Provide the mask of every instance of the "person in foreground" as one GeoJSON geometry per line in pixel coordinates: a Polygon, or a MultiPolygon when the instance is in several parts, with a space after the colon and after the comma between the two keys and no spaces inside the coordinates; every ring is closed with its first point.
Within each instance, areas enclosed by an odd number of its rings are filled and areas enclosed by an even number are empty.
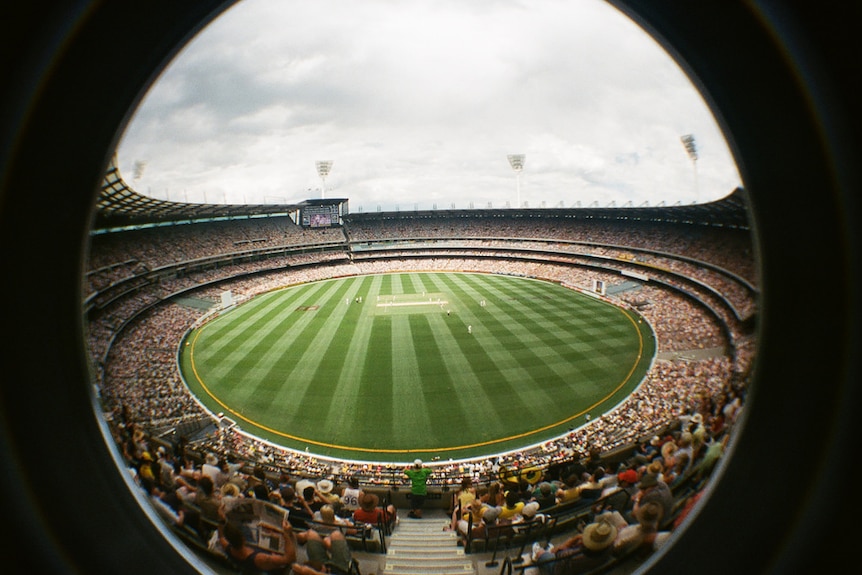
{"type": "Polygon", "coordinates": [[[321,575],[325,574],[348,575],[352,561],[351,551],[343,533],[337,530],[330,534],[328,547],[321,537],[314,530],[309,530],[306,548],[308,559],[306,564],[293,564],[293,573],[297,575],[321,575]]]}
{"type": "Polygon", "coordinates": [[[572,575],[580,573],[584,573],[603,565],[613,559],[613,545],[617,535],[617,528],[609,522],[600,520],[585,527],[583,533],[575,535],[557,547],[543,548],[538,542],[534,544],[532,557],[534,564],[538,565],[542,575],[572,575]]]}
{"type": "Polygon", "coordinates": [[[296,559],[296,547],[294,534],[290,522],[285,518],[282,523],[282,534],[284,541],[284,553],[272,553],[259,549],[248,544],[239,525],[230,521],[221,526],[220,542],[227,556],[236,564],[243,575],[279,575],[285,573],[287,567],[295,563],[296,559]]]}

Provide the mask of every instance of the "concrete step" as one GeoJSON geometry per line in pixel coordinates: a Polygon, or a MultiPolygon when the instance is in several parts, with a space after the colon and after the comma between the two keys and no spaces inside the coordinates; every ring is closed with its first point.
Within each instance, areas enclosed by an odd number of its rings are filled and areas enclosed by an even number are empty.
{"type": "Polygon", "coordinates": [[[451,521],[440,517],[430,519],[406,519],[399,522],[397,529],[401,529],[412,532],[425,532],[441,530],[443,526],[449,525],[451,521]]]}
{"type": "Polygon", "coordinates": [[[439,543],[443,544],[454,545],[458,537],[455,532],[447,532],[423,534],[408,533],[398,532],[394,532],[391,538],[398,541],[411,542],[439,543]]]}
{"type": "Polygon", "coordinates": [[[457,533],[443,530],[450,522],[444,518],[439,516],[432,518],[416,519],[404,518],[394,530],[387,547],[385,563],[380,575],[475,575],[475,567],[473,561],[465,556],[464,549],[457,546],[457,533]]]}
{"type": "Polygon", "coordinates": [[[390,562],[388,559],[381,573],[389,575],[463,575],[467,575],[475,573],[475,568],[472,561],[452,562],[422,561],[421,563],[413,561],[407,562],[390,562]]]}
{"type": "Polygon", "coordinates": [[[458,548],[454,549],[450,548],[413,546],[399,546],[395,547],[389,546],[387,549],[387,557],[400,558],[420,558],[424,557],[439,558],[452,558],[454,557],[463,558],[465,554],[463,548],[458,548]]]}

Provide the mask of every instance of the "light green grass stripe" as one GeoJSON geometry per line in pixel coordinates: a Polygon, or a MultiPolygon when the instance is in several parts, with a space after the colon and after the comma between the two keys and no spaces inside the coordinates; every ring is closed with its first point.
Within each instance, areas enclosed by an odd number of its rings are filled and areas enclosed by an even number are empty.
{"type": "MultiPolygon", "coordinates": [[[[607,353],[607,349],[619,346],[618,339],[612,336],[600,337],[591,337],[586,327],[598,320],[607,322],[608,309],[617,315],[617,322],[622,312],[614,307],[592,299],[592,305],[586,312],[572,316],[566,321],[536,321],[537,313],[543,309],[554,317],[559,312],[540,306],[532,307],[529,297],[525,297],[511,285],[503,285],[497,296],[511,303],[510,316],[515,325],[521,326],[530,334],[523,342],[522,361],[529,365],[538,358],[532,349],[543,348],[557,350],[562,354],[555,361],[545,360],[543,364],[552,368],[558,377],[566,377],[566,366],[573,358],[569,351],[577,352],[577,364],[585,370],[603,369],[608,371],[607,380],[611,383],[626,375],[637,359],[635,354],[624,357],[607,353]],[[555,334],[564,334],[564,338],[555,334]]],[[[564,303],[556,307],[564,307],[567,299],[575,299],[572,292],[557,298],[564,303]]],[[[534,295],[536,291],[529,288],[541,282],[528,281],[525,289],[534,295]]],[[[626,335],[636,340],[637,335],[633,327],[626,335]]],[[[538,370],[530,369],[535,377],[539,378],[538,370]]],[[[570,379],[573,384],[582,378],[570,379]]],[[[560,290],[566,289],[555,286],[560,290]]]]}
{"type": "Polygon", "coordinates": [[[322,365],[331,365],[339,360],[337,352],[330,356],[328,350],[345,323],[354,323],[360,312],[358,304],[352,303],[362,283],[357,280],[332,282],[332,288],[320,295],[315,304],[320,306],[317,311],[311,312],[314,316],[291,345],[289,355],[291,363],[285,385],[276,389],[268,404],[270,413],[274,418],[280,413],[301,420],[301,427],[313,429],[319,433],[319,422],[323,420],[330,408],[337,377],[316,377],[322,365]],[[351,322],[345,322],[346,317],[353,318],[351,322]]]}
{"type": "Polygon", "coordinates": [[[392,331],[392,414],[392,442],[397,448],[406,449],[438,444],[444,439],[437,435],[438,422],[431,421],[440,410],[435,397],[428,397],[425,391],[431,388],[431,382],[422,376],[420,358],[423,354],[416,349],[416,335],[413,328],[415,316],[409,315],[391,317],[392,331]]]}
{"type": "MultiPolygon", "coordinates": [[[[519,402],[509,401],[501,409],[511,409],[520,402],[521,410],[519,421],[531,421],[533,417],[544,418],[542,411],[555,404],[554,385],[538,380],[536,375],[541,372],[543,360],[530,349],[524,347],[528,338],[521,327],[501,308],[496,314],[488,311],[488,308],[473,303],[464,306],[458,315],[462,320],[473,324],[473,340],[492,364],[482,375],[482,379],[492,380],[494,388],[503,384],[502,394],[517,394],[519,402]],[[501,341],[500,336],[505,334],[514,335],[508,344],[501,341]],[[519,360],[519,355],[528,352],[530,357],[527,361],[519,360]],[[529,408],[525,413],[524,407],[529,408]]],[[[480,291],[465,286],[465,275],[448,275],[440,277],[440,281],[445,282],[452,293],[464,293],[475,301],[480,300],[483,296],[480,291]]],[[[505,413],[507,419],[515,417],[515,413],[505,413]]],[[[528,425],[519,432],[532,428],[528,425]]],[[[565,380],[560,377],[560,383],[564,384],[565,380]]]]}
{"type": "Polygon", "coordinates": [[[412,392],[425,404],[429,418],[434,418],[434,427],[441,432],[448,432],[450,437],[437,437],[436,433],[424,438],[419,436],[417,445],[430,446],[435,438],[439,445],[448,445],[470,443],[481,429],[478,421],[469,416],[475,412],[476,405],[468,394],[463,393],[463,379],[453,364],[451,355],[441,343],[441,333],[444,329],[441,323],[441,316],[418,314],[410,317],[412,347],[422,352],[416,354],[421,378],[412,392]],[[451,432],[458,429],[458,433],[451,432]]]}
{"type": "Polygon", "coordinates": [[[205,336],[206,345],[197,355],[196,359],[201,365],[215,359],[224,364],[234,363],[246,350],[254,347],[272,331],[284,326],[284,311],[286,304],[282,295],[270,293],[258,297],[247,303],[231,310],[220,317],[218,321],[207,324],[205,336]]]}
{"type": "MultiPolygon", "coordinates": [[[[326,363],[338,364],[338,373],[325,376],[335,384],[331,394],[331,407],[318,422],[320,430],[330,430],[331,439],[328,443],[347,445],[356,441],[356,435],[351,429],[354,407],[358,401],[359,389],[358,382],[365,367],[365,362],[370,360],[368,352],[368,344],[374,315],[367,312],[382,282],[382,276],[365,276],[354,294],[363,296],[363,305],[352,304],[357,314],[352,326],[346,321],[341,333],[347,333],[352,328],[352,334],[342,356],[328,358],[326,363]]],[[[317,377],[322,375],[319,371],[317,377]]]]}
{"type": "Polygon", "coordinates": [[[297,311],[293,306],[284,309],[284,332],[271,332],[268,339],[262,343],[263,354],[259,355],[257,363],[249,378],[240,386],[234,387],[230,395],[231,400],[255,406],[259,414],[259,423],[266,425],[277,425],[285,419],[295,417],[299,408],[294,402],[274,403],[281,389],[289,389],[293,392],[305,382],[300,378],[294,378],[293,374],[302,355],[313,342],[312,335],[318,332],[327,315],[333,312],[337,305],[325,303],[333,300],[338,301],[348,286],[338,282],[324,282],[319,289],[311,290],[301,302],[303,306],[320,305],[316,311],[297,311]]]}
{"type": "Polygon", "coordinates": [[[206,369],[215,379],[230,383],[230,387],[220,391],[227,394],[226,398],[233,400],[243,400],[253,392],[253,383],[262,381],[271,370],[271,366],[282,356],[284,348],[304,324],[312,319],[308,314],[293,313],[294,305],[306,305],[308,301],[316,298],[321,286],[313,285],[299,300],[288,299],[288,305],[284,305],[284,300],[274,295],[261,302],[259,309],[256,299],[247,304],[255,311],[250,314],[229,315],[203,327],[197,347],[204,349],[200,354],[196,350],[195,363],[199,368],[206,369]],[[220,335],[218,344],[210,351],[210,332],[220,335]],[[237,325],[245,327],[236,330],[237,325]]]}
{"type": "MultiPolygon", "coordinates": [[[[514,432],[518,433],[532,429],[530,422],[536,417],[546,416],[542,411],[547,402],[553,403],[553,398],[545,389],[530,385],[530,374],[526,371],[517,372],[501,369],[508,362],[513,350],[501,345],[495,330],[489,329],[486,320],[488,316],[480,317],[483,310],[476,302],[477,292],[466,293],[458,284],[464,279],[462,274],[432,275],[432,280],[441,289],[450,293],[461,302],[472,300],[470,304],[462,304],[454,317],[445,319],[452,339],[460,340],[459,347],[475,379],[482,383],[477,387],[484,387],[497,416],[494,420],[499,428],[494,432],[498,438],[514,432]],[[467,325],[473,325],[472,334],[467,333],[467,325]],[[517,394],[518,401],[510,400],[517,394]]],[[[504,329],[503,322],[499,322],[500,330],[504,329]]]]}

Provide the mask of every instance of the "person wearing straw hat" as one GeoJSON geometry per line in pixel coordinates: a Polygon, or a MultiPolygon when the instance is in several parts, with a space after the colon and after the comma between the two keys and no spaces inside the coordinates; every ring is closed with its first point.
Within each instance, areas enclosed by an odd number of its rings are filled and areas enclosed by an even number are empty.
{"type": "Polygon", "coordinates": [[[385,523],[390,525],[394,524],[396,516],[396,510],[394,505],[390,504],[385,509],[379,506],[379,499],[377,495],[372,493],[363,493],[360,498],[360,508],[354,511],[353,518],[355,524],[367,524],[377,527],[380,523],[385,523]]]}
{"type": "Polygon", "coordinates": [[[664,545],[670,535],[670,531],[660,531],[659,527],[663,519],[663,510],[659,503],[652,501],[641,505],[635,514],[637,524],[626,526],[619,531],[617,539],[614,544],[614,554],[623,555],[632,552],[647,556],[664,545]]]}
{"type": "Polygon", "coordinates": [[[556,547],[543,548],[538,542],[534,544],[532,556],[533,563],[539,566],[539,570],[542,575],[572,575],[588,572],[605,564],[613,559],[613,545],[617,537],[618,529],[608,521],[600,520],[586,526],[582,534],[578,534],[556,547]]]}

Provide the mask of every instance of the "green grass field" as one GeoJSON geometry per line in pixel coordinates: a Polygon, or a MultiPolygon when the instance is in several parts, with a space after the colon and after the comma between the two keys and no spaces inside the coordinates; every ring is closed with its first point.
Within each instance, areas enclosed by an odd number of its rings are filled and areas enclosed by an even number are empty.
{"type": "Polygon", "coordinates": [[[209,408],[235,419],[243,430],[288,447],[339,458],[385,462],[477,457],[537,443],[583,424],[587,413],[595,417],[622,401],[642,379],[656,350],[652,331],[634,315],[602,301],[552,283],[508,276],[460,273],[405,273],[354,277],[312,283],[263,294],[190,333],[181,355],[181,368],[188,386],[209,408]]]}

